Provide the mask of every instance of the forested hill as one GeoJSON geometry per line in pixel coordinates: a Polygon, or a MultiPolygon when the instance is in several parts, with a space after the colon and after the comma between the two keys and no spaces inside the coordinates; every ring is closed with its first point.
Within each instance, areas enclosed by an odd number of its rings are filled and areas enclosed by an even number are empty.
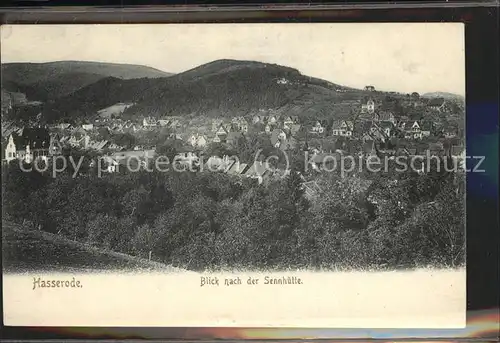
{"type": "Polygon", "coordinates": [[[26,95],[29,100],[35,100],[44,102],[56,99],[62,96],[69,95],[82,88],[98,81],[104,78],[113,77],[120,79],[153,78],[170,76],[171,74],[149,67],[136,65],[79,61],[56,61],[58,62],[36,63],[10,63],[2,64],[1,70],[2,76],[2,87],[5,91],[23,93],[26,95]]]}
{"type": "Polygon", "coordinates": [[[126,115],[131,117],[177,115],[237,116],[250,114],[288,106],[292,112],[317,114],[328,110],[335,101],[348,98],[359,99],[360,91],[347,88],[322,80],[302,75],[298,70],[283,66],[252,61],[218,60],[169,77],[130,79],[108,77],[88,85],[69,95],[57,99],[42,106],[41,110],[43,117],[49,122],[64,120],[71,121],[91,118],[100,109],[121,102],[132,102],[137,104],[126,111],[126,115]]]}

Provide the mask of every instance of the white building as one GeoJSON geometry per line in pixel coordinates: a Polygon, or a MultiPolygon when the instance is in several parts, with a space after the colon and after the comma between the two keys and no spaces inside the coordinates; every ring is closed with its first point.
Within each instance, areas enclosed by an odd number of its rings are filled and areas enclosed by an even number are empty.
{"type": "Polygon", "coordinates": [[[361,105],[363,106],[361,108],[362,113],[374,113],[375,109],[375,104],[373,100],[372,99],[368,99],[366,103],[361,105]]]}
{"type": "Polygon", "coordinates": [[[5,149],[5,158],[7,162],[17,159],[23,160],[27,163],[30,163],[36,159],[39,158],[46,160],[48,156],[58,153],[57,147],[53,141],[54,139],[50,135],[47,129],[41,128],[24,128],[16,132],[12,133],[9,137],[7,145],[5,149]]]}

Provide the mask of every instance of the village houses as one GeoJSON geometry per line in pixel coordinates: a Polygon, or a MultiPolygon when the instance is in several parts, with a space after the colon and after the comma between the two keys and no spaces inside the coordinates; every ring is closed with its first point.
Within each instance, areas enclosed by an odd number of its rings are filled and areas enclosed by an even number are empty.
{"type": "Polygon", "coordinates": [[[334,136],[351,137],[353,134],[354,126],[352,121],[349,121],[344,120],[340,121],[335,121],[332,126],[332,135],[334,136]]]}
{"type": "Polygon", "coordinates": [[[229,132],[228,126],[223,123],[221,123],[215,133],[215,138],[214,136],[213,142],[220,143],[226,142],[226,139],[229,132]]]}
{"type": "Polygon", "coordinates": [[[271,144],[275,147],[279,147],[279,146],[283,140],[284,142],[287,138],[287,136],[284,130],[280,129],[275,129],[271,134],[271,144]]]}
{"type": "Polygon", "coordinates": [[[293,126],[298,124],[299,120],[297,116],[286,116],[283,121],[283,129],[290,130],[291,130],[293,126]]]}
{"type": "Polygon", "coordinates": [[[155,118],[151,117],[146,117],[144,118],[143,119],[143,127],[146,128],[152,128],[157,126],[157,120],[155,118]]]}
{"type": "Polygon", "coordinates": [[[318,134],[322,134],[325,132],[326,122],[324,121],[316,121],[314,125],[313,125],[311,129],[311,133],[318,134]]]}
{"type": "Polygon", "coordinates": [[[394,115],[392,112],[388,111],[379,111],[379,112],[375,114],[375,119],[382,122],[382,121],[386,121],[390,122],[394,125],[396,124],[396,120],[394,115]]]}
{"type": "Polygon", "coordinates": [[[375,103],[373,99],[372,98],[368,98],[362,105],[361,108],[361,112],[364,113],[374,113],[375,109],[375,103]]]}
{"type": "Polygon", "coordinates": [[[245,118],[240,116],[241,117],[236,117],[232,119],[232,123],[235,129],[235,130],[245,133],[249,132],[248,131],[248,127],[249,125],[246,119],[245,118]]]}
{"type": "Polygon", "coordinates": [[[202,134],[194,133],[196,134],[191,135],[189,139],[189,144],[196,148],[204,148],[208,142],[206,136],[202,134]]]}
{"type": "MultiPolygon", "coordinates": [[[[319,169],[327,161],[333,159],[339,152],[368,156],[380,153],[422,154],[427,151],[435,156],[444,156],[443,148],[429,142],[423,138],[435,136],[447,139],[456,139],[460,128],[439,123],[434,123],[430,120],[432,112],[414,108],[401,111],[383,103],[376,93],[366,94],[366,98],[355,100],[346,100],[333,104],[320,120],[310,121],[308,114],[300,118],[294,114],[299,113],[300,108],[290,107],[273,110],[267,109],[244,116],[213,119],[211,123],[207,119],[198,120],[196,130],[189,130],[185,124],[187,119],[180,117],[163,117],[158,120],[152,117],[143,117],[142,122],[142,129],[151,130],[168,127],[175,130],[171,137],[182,138],[184,142],[183,149],[177,150],[179,163],[189,165],[197,164],[198,159],[197,154],[211,142],[228,144],[236,148],[241,146],[240,142],[255,133],[261,138],[267,139],[274,148],[289,151],[298,147],[315,153],[314,163],[319,169]],[[399,141],[403,142],[403,147],[397,145],[399,141]],[[434,130],[434,125],[438,125],[439,130],[434,130]],[[417,149],[417,145],[425,146],[417,149]],[[267,132],[268,136],[260,135],[267,132]]],[[[138,123],[116,119],[105,122],[86,123],[70,131],[71,125],[64,123],[51,125],[51,129],[61,134],[61,140],[55,135],[46,135],[41,128],[19,131],[10,131],[5,150],[5,157],[7,161],[20,158],[30,162],[39,156],[60,153],[62,144],[90,150],[103,151],[107,154],[106,160],[108,172],[116,172],[123,163],[118,152],[128,153],[125,148],[113,143],[112,135],[125,132],[133,133],[141,129],[140,118],[138,123]],[[98,130],[107,126],[111,127],[108,133],[102,135],[98,130]]],[[[231,163],[227,160],[223,171],[229,175],[257,179],[261,184],[274,175],[260,162],[253,165],[231,163]]],[[[136,144],[135,153],[143,165],[148,158],[143,157],[146,146],[149,150],[155,143],[135,142],[126,146],[129,150],[136,144]]],[[[419,99],[430,111],[446,111],[446,101],[441,98],[432,99],[427,102],[419,99]]],[[[463,148],[448,149],[450,155],[462,154],[463,148]]],[[[365,91],[374,92],[376,87],[366,86],[365,91]]],[[[458,140],[452,144],[464,144],[458,140]]],[[[134,137],[142,137],[139,133],[134,137]]]]}

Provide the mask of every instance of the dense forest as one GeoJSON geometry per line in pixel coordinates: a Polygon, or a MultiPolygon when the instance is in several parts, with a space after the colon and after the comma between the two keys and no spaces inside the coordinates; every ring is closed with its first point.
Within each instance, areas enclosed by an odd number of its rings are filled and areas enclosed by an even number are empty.
{"type": "Polygon", "coordinates": [[[281,270],[290,268],[325,269],[349,269],[402,268],[428,266],[456,266],[464,264],[464,174],[456,172],[437,171],[436,166],[427,174],[390,172],[371,174],[367,172],[353,174],[343,177],[338,173],[324,173],[315,177],[321,192],[312,200],[305,197],[300,176],[293,169],[289,176],[275,181],[266,186],[259,185],[250,180],[212,172],[151,172],[117,173],[98,177],[92,167],[82,168],[78,177],[73,177],[71,168],[54,178],[49,173],[25,172],[14,162],[2,168],[3,219],[57,234],[102,248],[147,258],[150,253],[153,260],[192,270],[201,270],[223,268],[281,270]]]}
{"type": "MultiPolygon", "coordinates": [[[[131,102],[136,104],[125,111],[124,118],[131,119],[147,116],[161,117],[171,115],[187,116],[192,114],[213,117],[229,117],[245,115],[261,110],[276,109],[288,104],[304,112],[327,110],[332,103],[348,96],[348,94],[336,93],[336,89],[349,89],[326,81],[304,76],[298,71],[289,67],[250,61],[218,60],[172,76],[151,78],[147,77],[126,79],[115,76],[107,76],[88,74],[81,76],[62,74],[52,80],[43,80],[20,89],[31,99],[44,99],[44,104],[25,112],[16,109],[9,114],[9,120],[33,120],[41,112],[39,120],[45,123],[89,121],[95,118],[97,111],[120,102],[131,102]],[[60,95],[52,98],[47,93],[60,95]]],[[[11,91],[21,91],[12,86],[11,91]]]]}
{"type": "Polygon", "coordinates": [[[137,65],[81,61],[56,61],[58,62],[36,63],[5,63],[1,65],[2,79],[2,89],[12,92],[20,92],[25,94],[29,100],[46,102],[50,102],[58,98],[72,94],[82,88],[105,78],[110,77],[121,79],[130,79],[166,77],[172,75],[149,67],[137,65]]]}

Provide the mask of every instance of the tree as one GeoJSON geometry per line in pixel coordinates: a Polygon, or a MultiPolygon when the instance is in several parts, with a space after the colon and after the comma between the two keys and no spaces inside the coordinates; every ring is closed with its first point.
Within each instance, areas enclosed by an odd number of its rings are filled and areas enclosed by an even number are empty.
{"type": "Polygon", "coordinates": [[[227,156],[231,156],[234,155],[234,150],[222,143],[218,143],[215,142],[208,144],[205,149],[205,155],[210,157],[213,156],[223,157],[227,155],[227,156]]]}
{"type": "Polygon", "coordinates": [[[22,170],[19,165],[20,161],[14,160],[9,164],[2,167],[2,200],[2,208],[4,212],[11,219],[18,222],[26,219],[30,220],[35,219],[42,219],[37,213],[41,215],[43,211],[43,203],[44,201],[43,190],[50,181],[49,177],[40,173],[36,169],[32,169],[31,165],[23,163],[22,170]]]}
{"type": "Polygon", "coordinates": [[[367,181],[358,177],[342,178],[333,175],[329,175],[318,181],[319,187],[323,190],[311,210],[318,221],[325,226],[334,225],[341,230],[361,230],[367,227],[369,216],[368,210],[365,205],[365,193],[367,189],[367,181]]]}

